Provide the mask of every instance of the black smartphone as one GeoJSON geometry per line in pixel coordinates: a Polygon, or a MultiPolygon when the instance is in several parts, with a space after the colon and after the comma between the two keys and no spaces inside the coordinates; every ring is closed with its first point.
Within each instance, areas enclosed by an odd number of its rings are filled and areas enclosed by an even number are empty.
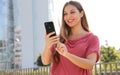
{"type": "Polygon", "coordinates": [[[47,34],[53,32],[55,32],[55,34],[51,35],[50,37],[57,35],[56,34],[55,27],[54,28],[54,23],[51,21],[47,22],[44,23],[46,32],[47,34]]]}

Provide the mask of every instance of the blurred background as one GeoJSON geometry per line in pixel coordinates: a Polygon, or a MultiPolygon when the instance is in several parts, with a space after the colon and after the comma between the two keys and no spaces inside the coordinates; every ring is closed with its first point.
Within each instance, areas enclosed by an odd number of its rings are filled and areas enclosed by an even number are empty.
{"type": "MultiPolygon", "coordinates": [[[[62,8],[65,2],[70,0],[42,0],[44,1],[38,0],[0,0],[0,70],[2,69],[21,68],[31,67],[35,67],[36,65],[35,63],[39,55],[42,53],[44,45],[44,37],[45,33],[44,24],[45,21],[54,21],[55,27],[58,35],[59,33],[59,29],[61,22],[62,8]]],[[[120,14],[119,6],[120,8],[119,0],[76,0],[79,1],[81,3],[84,9],[87,16],[88,21],[90,29],[90,30],[98,36],[100,40],[100,44],[102,47],[102,45],[114,47],[115,49],[119,51],[120,49],[120,34],[119,36],[120,28],[119,30],[120,21],[119,23],[120,18],[120,14]]]]}

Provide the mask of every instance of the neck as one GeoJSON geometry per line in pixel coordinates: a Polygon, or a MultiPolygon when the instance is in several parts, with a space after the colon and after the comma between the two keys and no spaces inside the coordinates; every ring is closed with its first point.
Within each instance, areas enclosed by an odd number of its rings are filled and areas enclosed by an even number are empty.
{"type": "Polygon", "coordinates": [[[69,39],[73,40],[81,37],[88,33],[89,32],[84,31],[80,31],[82,32],[71,34],[69,37],[69,39]]]}
{"type": "Polygon", "coordinates": [[[86,32],[82,27],[81,25],[77,25],[77,26],[71,28],[71,35],[74,36],[75,35],[79,35],[85,32],[86,32]]]}

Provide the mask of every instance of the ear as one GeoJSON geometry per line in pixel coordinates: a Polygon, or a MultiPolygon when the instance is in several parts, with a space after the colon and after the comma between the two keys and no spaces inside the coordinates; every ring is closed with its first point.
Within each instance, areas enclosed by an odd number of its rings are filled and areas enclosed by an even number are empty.
{"type": "Polygon", "coordinates": [[[80,14],[81,19],[84,15],[84,13],[83,9],[80,13],[80,14]]]}

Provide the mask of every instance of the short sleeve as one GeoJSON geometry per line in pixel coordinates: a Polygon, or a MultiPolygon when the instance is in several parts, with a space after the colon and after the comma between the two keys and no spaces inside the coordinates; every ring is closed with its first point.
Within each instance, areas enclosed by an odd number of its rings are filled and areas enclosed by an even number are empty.
{"type": "Polygon", "coordinates": [[[97,59],[96,62],[99,60],[100,56],[100,51],[99,40],[97,36],[96,35],[92,35],[89,39],[88,42],[88,46],[86,54],[86,58],[89,54],[94,53],[98,54],[97,55],[97,59]]]}

